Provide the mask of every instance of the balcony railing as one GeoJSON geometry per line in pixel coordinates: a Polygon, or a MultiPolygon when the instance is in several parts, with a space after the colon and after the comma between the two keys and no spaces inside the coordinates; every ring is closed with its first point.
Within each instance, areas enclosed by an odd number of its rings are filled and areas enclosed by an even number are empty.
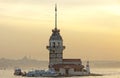
{"type": "Polygon", "coordinates": [[[56,49],[61,48],[65,49],[65,46],[46,46],[47,49],[51,49],[49,48],[53,49],[51,48],[56,49]]]}

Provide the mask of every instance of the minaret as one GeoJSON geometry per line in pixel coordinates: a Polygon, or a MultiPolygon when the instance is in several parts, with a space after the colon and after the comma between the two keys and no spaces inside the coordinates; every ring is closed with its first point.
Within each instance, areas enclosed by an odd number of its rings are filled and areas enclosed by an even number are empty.
{"type": "Polygon", "coordinates": [[[65,46],[63,46],[63,40],[60,34],[60,30],[57,29],[57,4],[55,4],[55,27],[52,31],[52,35],[50,37],[49,42],[49,46],[47,46],[47,48],[49,51],[49,68],[52,68],[52,65],[58,64],[62,64],[63,56],[63,51],[65,48],[65,46]]]}

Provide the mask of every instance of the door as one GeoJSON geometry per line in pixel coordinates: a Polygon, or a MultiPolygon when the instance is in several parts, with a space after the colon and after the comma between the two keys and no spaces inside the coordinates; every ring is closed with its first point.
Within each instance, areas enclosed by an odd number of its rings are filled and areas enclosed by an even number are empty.
{"type": "Polygon", "coordinates": [[[64,70],[66,71],[66,75],[69,75],[69,69],[64,70]]]}

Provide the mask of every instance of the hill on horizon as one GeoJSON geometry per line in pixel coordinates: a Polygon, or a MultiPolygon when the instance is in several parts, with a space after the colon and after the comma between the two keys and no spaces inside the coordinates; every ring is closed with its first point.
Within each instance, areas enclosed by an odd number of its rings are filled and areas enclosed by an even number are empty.
{"type": "MultiPolygon", "coordinates": [[[[1,58],[0,61],[0,69],[6,69],[21,68],[30,68],[35,69],[33,68],[38,68],[42,69],[40,68],[44,69],[48,68],[48,63],[50,62],[46,61],[43,61],[32,59],[26,57],[22,57],[24,58],[16,60],[11,59],[1,58]]],[[[93,68],[119,68],[120,66],[120,61],[90,61],[90,67],[93,68]]],[[[86,65],[86,61],[83,61],[83,65],[85,66],[86,65]]]]}

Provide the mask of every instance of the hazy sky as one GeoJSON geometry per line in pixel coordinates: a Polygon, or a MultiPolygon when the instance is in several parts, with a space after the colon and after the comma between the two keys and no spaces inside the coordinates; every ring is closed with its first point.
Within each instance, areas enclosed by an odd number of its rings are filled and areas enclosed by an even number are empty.
{"type": "Polygon", "coordinates": [[[64,58],[80,58],[83,60],[120,60],[120,0],[0,0],[0,58],[4,57],[7,58],[15,59],[19,59],[25,56],[31,56],[31,58],[42,60],[48,60],[48,51],[46,48],[50,36],[52,32],[51,31],[54,27],[54,4],[57,3],[58,5],[58,28],[61,29],[61,34],[63,38],[65,47],[67,48],[64,50],[64,58]]]}

